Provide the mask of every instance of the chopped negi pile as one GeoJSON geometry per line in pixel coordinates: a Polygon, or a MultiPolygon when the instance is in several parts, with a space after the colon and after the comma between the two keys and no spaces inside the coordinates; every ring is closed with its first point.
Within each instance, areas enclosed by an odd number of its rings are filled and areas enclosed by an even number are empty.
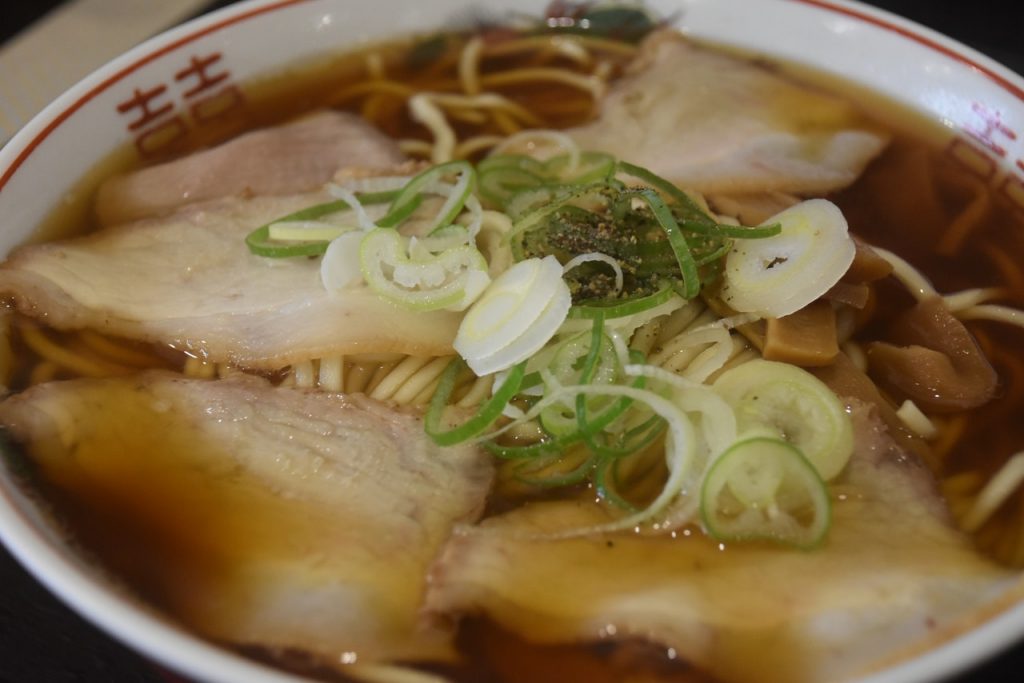
{"type": "MultiPolygon", "coordinates": [[[[623,517],[600,528],[609,531],[635,526],[671,509],[681,491],[705,485],[700,514],[707,531],[722,539],[760,538],[805,547],[817,544],[827,531],[830,512],[823,477],[836,476],[852,450],[848,419],[835,395],[803,370],[763,360],[753,376],[727,369],[717,381],[733,386],[731,402],[703,382],[722,368],[732,346],[729,329],[758,315],[719,320],[698,331],[699,343],[712,342],[716,358],[683,377],[650,364],[643,352],[628,347],[632,333],[647,321],[683,308],[707,285],[726,277],[724,262],[737,242],[770,242],[785,231],[780,222],[753,228],[719,222],[689,195],[647,169],[603,155],[570,147],[568,153],[544,159],[496,153],[477,165],[461,160],[435,165],[413,177],[382,179],[356,188],[330,187],[337,199],[285,216],[253,231],[246,241],[254,254],[275,258],[323,253],[321,272],[325,287],[338,291],[364,283],[384,298],[411,309],[465,311],[454,346],[459,355],[441,375],[425,419],[427,432],[440,446],[476,441],[500,459],[515,462],[517,480],[544,489],[590,482],[599,496],[626,511],[623,517]],[[625,491],[623,465],[650,455],[663,449],[669,476],[658,494],[634,500],[625,491]],[[493,389],[469,420],[449,428],[444,414],[468,368],[478,377],[493,377],[493,389]],[[782,406],[793,402],[797,390],[804,410],[814,413],[813,426],[803,428],[796,440],[780,426],[782,406]],[[683,413],[687,404],[708,416],[698,427],[683,413]],[[785,373],[787,391],[763,390],[785,373]],[[514,431],[529,425],[535,435],[524,444],[514,431]]],[[[826,217],[817,229],[843,239],[846,223],[826,217]]],[[[799,232],[802,213],[790,211],[799,232]]]]}

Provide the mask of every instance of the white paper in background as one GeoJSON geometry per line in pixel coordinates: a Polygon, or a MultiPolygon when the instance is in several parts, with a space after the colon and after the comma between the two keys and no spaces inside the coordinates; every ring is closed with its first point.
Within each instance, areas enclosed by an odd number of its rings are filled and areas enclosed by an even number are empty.
{"type": "Polygon", "coordinates": [[[0,47],[0,146],[44,107],[70,86],[101,65],[155,34],[186,19],[208,4],[210,0],[70,0],[0,47]]]}

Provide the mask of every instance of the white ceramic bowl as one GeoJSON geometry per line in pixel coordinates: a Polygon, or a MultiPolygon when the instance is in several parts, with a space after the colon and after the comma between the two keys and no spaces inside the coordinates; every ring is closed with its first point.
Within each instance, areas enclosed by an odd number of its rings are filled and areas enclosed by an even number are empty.
{"type": "MultiPolygon", "coordinates": [[[[150,113],[170,104],[175,114],[188,112],[187,92],[196,83],[174,77],[193,60],[219,55],[215,67],[244,91],[247,82],[291,62],[356,47],[362,42],[391,35],[442,28],[469,5],[541,14],[547,1],[373,0],[372,11],[356,0],[255,0],[235,5],[158,36],[101,68],[50,105],[0,151],[0,254],[22,241],[96,163],[114,150],[136,141],[147,126],[130,127],[145,112],[137,107],[119,113],[118,107],[163,86],[148,103],[150,113]]],[[[936,142],[1024,210],[1024,79],[987,58],[941,35],[884,12],[842,0],[648,0],[648,7],[675,19],[684,34],[838,75],[854,85],[863,86],[942,124],[935,129],[936,142]]],[[[251,662],[200,640],[124,596],[70,550],[6,469],[0,469],[0,538],[30,571],[76,610],[130,646],[191,678],[209,681],[266,683],[296,678],[251,662]]],[[[872,677],[872,683],[889,683],[932,680],[951,675],[1024,637],[1024,605],[1019,605],[963,636],[919,658],[872,677]]],[[[185,125],[202,124],[185,116],[185,125]]]]}

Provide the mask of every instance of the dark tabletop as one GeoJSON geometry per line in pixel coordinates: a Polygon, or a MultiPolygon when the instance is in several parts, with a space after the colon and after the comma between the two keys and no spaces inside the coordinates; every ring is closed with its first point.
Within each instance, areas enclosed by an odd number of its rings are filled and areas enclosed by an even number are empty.
{"type": "MultiPolygon", "coordinates": [[[[0,683],[84,683],[89,682],[168,683],[169,676],[112,640],[66,608],[31,577],[0,547],[0,683]]],[[[1007,2],[991,0],[876,0],[870,3],[910,18],[960,40],[998,60],[1020,73],[1024,73],[1024,1],[1007,2]]],[[[61,4],[61,0],[0,0],[0,44],[51,9],[61,4]]],[[[951,683],[1024,681],[1024,644],[951,683]]],[[[230,4],[230,0],[210,3],[208,10],[230,4]]]]}

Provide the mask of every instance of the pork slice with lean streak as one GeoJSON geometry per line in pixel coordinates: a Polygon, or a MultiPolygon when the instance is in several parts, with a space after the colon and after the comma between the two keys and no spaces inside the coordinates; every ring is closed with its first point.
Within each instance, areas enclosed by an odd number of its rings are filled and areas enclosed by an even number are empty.
{"type": "Polygon", "coordinates": [[[888,142],[888,136],[846,101],[798,83],[761,64],[700,48],[670,30],[649,37],[625,77],[614,85],[601,103],[597,120],[567,131],[582,148],[599,150],[644,167],[685,188],[708,194],[755,196],[763,193],[817,195],[851,184],[888,142]]]}
{"type": "Polygon", "coordinates": [[[456,522],[471,523],[481,514],[493,472],[488,456],[471,447],[437,448],[424,433],[420,417],[365,398],[275,387],[253,376],[206,382],[155,371],[130,378],[72,380],[39,385],[0,404],[0,422],[24,448],[80,543],[152,603],[193,630],[213,640],[280,653],[302,652],[327,665],[351,660],[446,659],[453,654],[449,630],[422,627],[417,617],[425,585],[426,571],[456,522]]]}
{"type": "Polygon", "coordinates": [[[872,407],[852,400],[857,449],[843,476],[832,486],[833,524],[822,547],[806,551],[755,543],[717,543],[694,526],[656,535],[629,532],[582,538],[554,539],[551,533],[608,522],[610,513],[587,496],[578,500],[529,505],[476,526],[460,526],[432,570],[426,615],[482,614],[530,641],[544,643],[652,641],[724,681],[797,682],[847,679],[892,663],[952,637],[1022,596],[1022,587],[1014,575],[980,556],[953,526],[925,465],[890,438],[872,407]]]}
{"type": "Polygon", "coordinates": [[[59,330],[91,329],[126,338],[173,346],[213,362],[227,362],[250,368],[278,369],[296,362],[345,354],[395,353],[425,356],[448,355],[461,317],[456,313],[443,311],[415,312],[384,300],[362,283],[338,292],[327,292],[320,278],[320,259],[263,257],[251,254],[244,241],[249,232],[268,222],[301,209],[334,199],[324,190],[304,194],[273,197],[229,198],[184,207],[169,216],[147,219],[102,230],[74,239],[19,248],[0,268],[0,296],[10,298],[22,313],[45,319],[48,325],[59,330]]]}
{"type": "Polygon", "coordinates": [[[97,197],[96,212],[101,225],[107,226],[153,216],[165,215],[184,205],[224,197],[295,194],[317,188],[329,180],[338,168],[349,166],[368,168],[388,168],[405,160],[396,143],[354,114],[331,111],[322,111],[285,124],[252,131],[220,145],[182,158],[113,177],[102,184],[97,197]]]}

